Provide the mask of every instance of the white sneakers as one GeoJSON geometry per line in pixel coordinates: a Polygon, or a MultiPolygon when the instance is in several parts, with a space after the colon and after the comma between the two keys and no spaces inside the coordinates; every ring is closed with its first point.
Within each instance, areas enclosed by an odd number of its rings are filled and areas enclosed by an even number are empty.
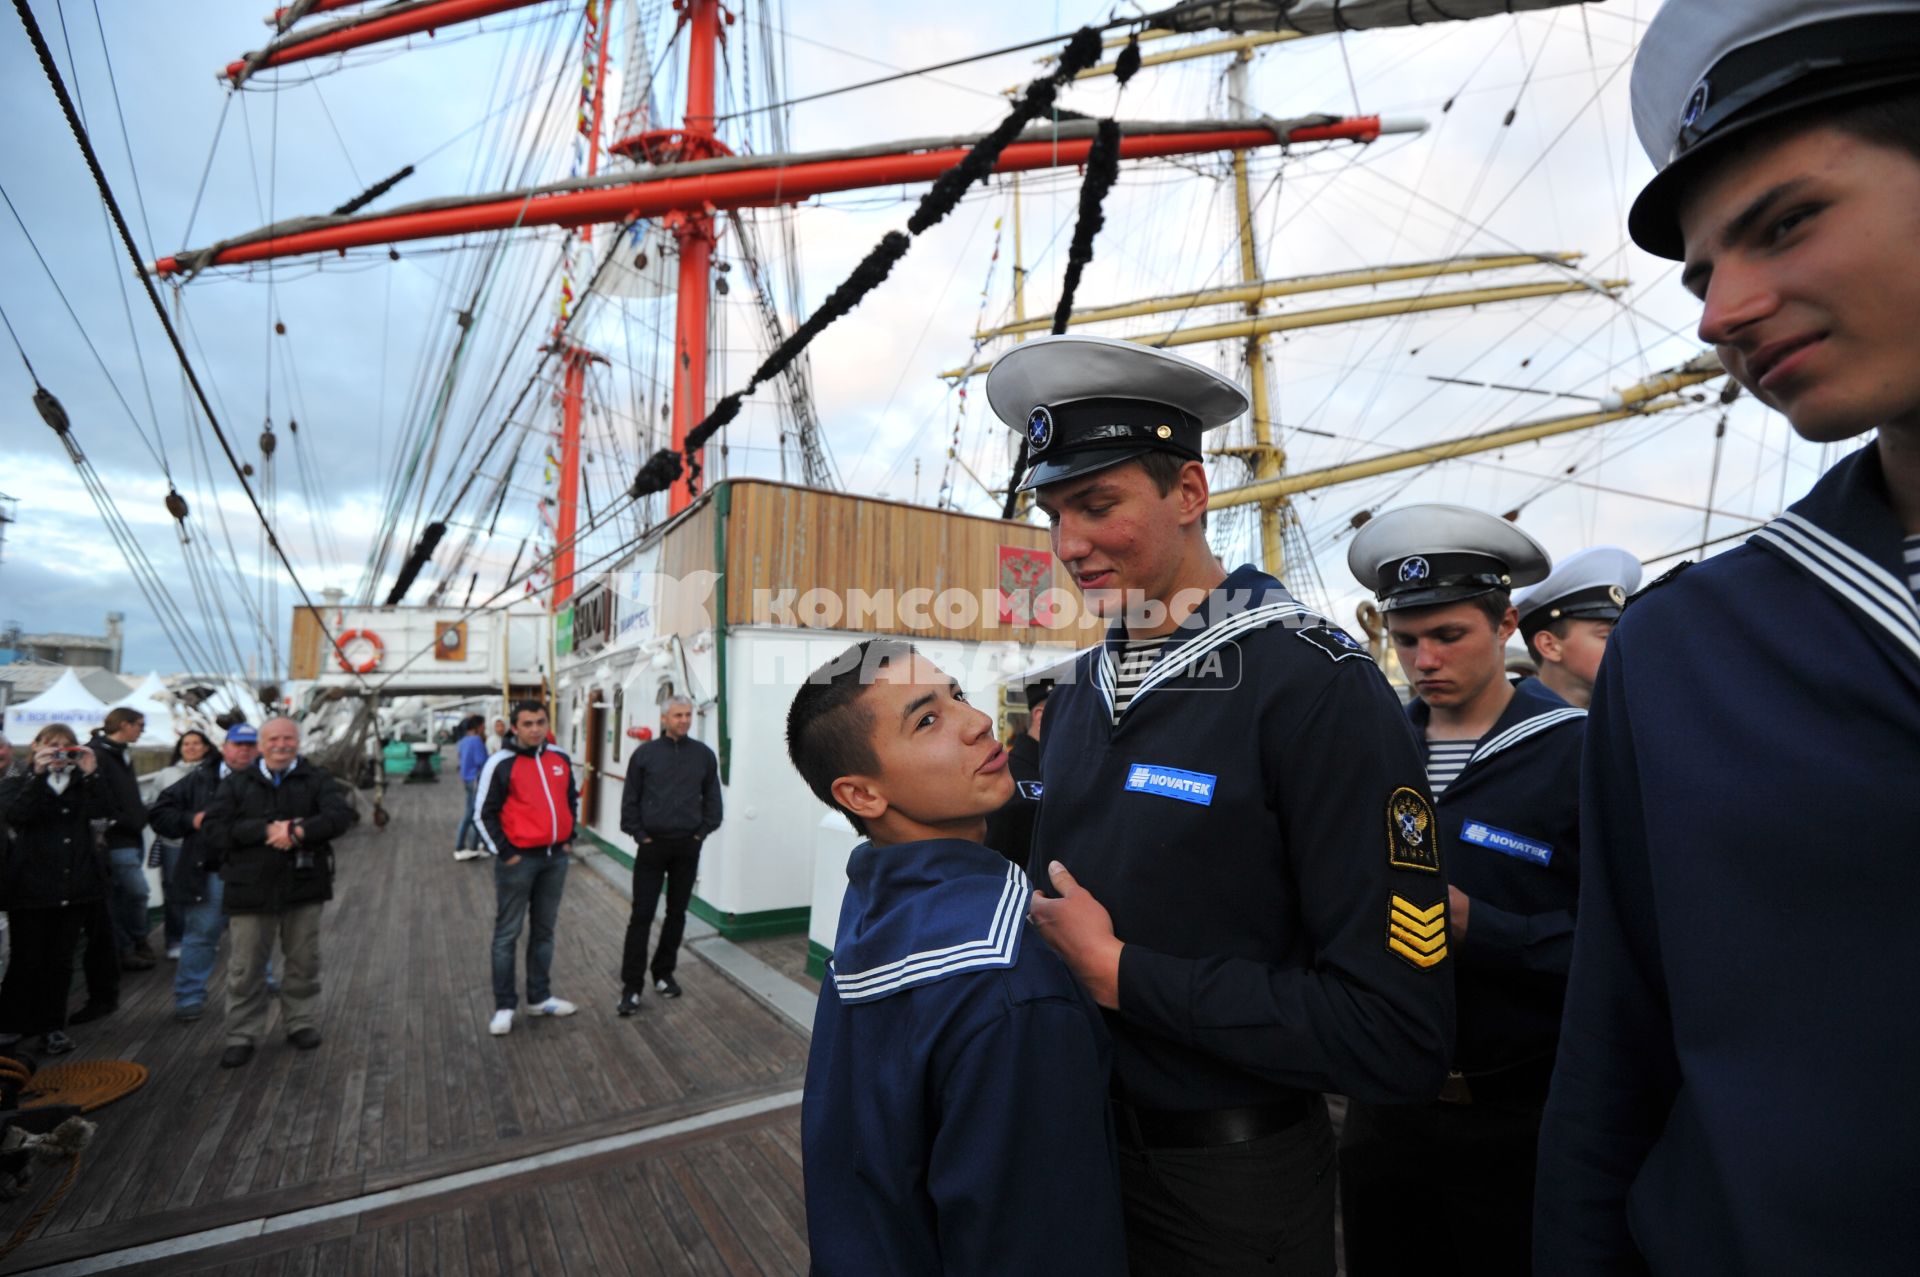
{"type": "MultiPolygon", "coordinates": [[[[550,997],[540,1003],[528,1005],[525,1012],[530,1016],[566,1017],[576,1014],[579,1008],[569,1001],[556,997],[550,997]]],[[[495,1011],[489,1024],[489,1033],[495,1036],[504,1036],[512,1030],[515,1012],[511,1009],[501,1009],[495,1011]]]]}
{"type": "Polygon", "coordinates": [[[480,858],[487,854],[481,849],[456,849],[454,853],[454,859],[462,861],[480,858]]]}

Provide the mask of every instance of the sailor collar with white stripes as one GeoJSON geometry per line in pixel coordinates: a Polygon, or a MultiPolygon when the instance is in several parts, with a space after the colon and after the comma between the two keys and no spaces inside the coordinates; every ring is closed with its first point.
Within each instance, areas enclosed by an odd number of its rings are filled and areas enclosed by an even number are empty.
{"type": "Polygon", "coordinates": [[[980,844],[953,840],[934,840],[882,848],[866,842],[855,848],[848,865],[849,888],[841,930],[829,969],[837,994],[843,1003],[871,1002],[905,990],[969,972],[1014,966],[1023,932],[1022,915],[1032,889],[1023,871],[980,844]]]}
{"type": "MultiPolygon", "coordinates": [[[[1230,573],[1167,637],[1156,663],[1134,691],[1132,699],[1118,717],[1123,719],[1152,692],[1183,673],[1203,668],[1206,657],[1234,640],[1260,628],[1291,621],[1296,627],[1325,621],[1317,613],[1292,597],[1278,581],[1248,564],[1230,573]]],[[[1114,623],[1100,646],[1090,650],[1092,679],[1106,703],[1110,719],[1114,715],[1119,664],[1129,639],[1123,622],[1114,623]]]]}
{"type": "Polygon", "coordinates": [[[1892,507],[1877,442],[1872,442],[1835,465],[1803,499],[1752,535],[1747,543],[1777,556],[1814,579],[1906,657],[1908,671],[1920,674],[1920,603],[1907,587],[1904,554],[1905,531],[1892,507]]]}
{"type": "MultiPolygon", "coordinates": [[[[1516,686],[1514,694],[1491,728],[1481,738],[1477,747],[1462,768],[1447,785],[1448,794],[1461,787],[1482,763],[1538,735],[1568,723],[1584,720],[1589,711],[1571,706],[1536,682],[1532,687],[1516,686]]],[[[1423,735],[1430,716],[1430,707],[1417,699],[1409,708],[1409,718],[1423,735]]]]}

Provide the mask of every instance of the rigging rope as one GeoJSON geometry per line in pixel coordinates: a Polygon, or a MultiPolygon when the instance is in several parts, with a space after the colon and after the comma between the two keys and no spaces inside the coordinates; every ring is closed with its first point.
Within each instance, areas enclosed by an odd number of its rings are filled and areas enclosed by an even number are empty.
{"type": "Polygon", "coordinates": [[[690,494],[697,490],[699,477],[698,453],[709,439],[737,416],[746,397],[765,381],[783,371],[821,331],[852,310],[875,287],[883,281],[911,246],[911,239],[945,219],[971,185],[987,177],[1002,152],[1026,124],[1051,108],[1060,87],[1102,56],[1102,43],[1097,28],[1083,27],[1071,39],[1052,72],[1031,82],[1018,102],[996,129],[976,142],[966,157],[940,175],[908,220],[908,232],[889,231],[841,285],[756,369],[744,387],[723,397],[685,439],[684,450],[661,449],[641,467],[628,491],[634,499],[666,489],[686,472],[690,494]]]}
{"type": "Polygon", "coordinates": [[[294,569],[257,498],[246,481],[242,465],[225,434],[158,293],[92,145],[36,19],[27,0],[14,0],[14,5],[99,192],[165,332],[216,437],[282,565],[330,645],[334,638],[294,569]]]}

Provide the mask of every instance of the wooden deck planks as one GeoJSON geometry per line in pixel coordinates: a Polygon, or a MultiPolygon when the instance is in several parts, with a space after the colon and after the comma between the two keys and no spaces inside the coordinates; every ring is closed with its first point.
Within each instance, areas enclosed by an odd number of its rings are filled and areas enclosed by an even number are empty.
{"type": "MultiPolygon", "coordinates": [[[[392,824],[379,834],[364,826],[341,843],[335,897],[323,917],[322,1048],[300,1053],[283,1044],[277,1022],[247,1068],[219,1071],[226,962],[216,965],[208,1014],[192,1025],[172,1021],[172,965],[126,978],[118,1014],[74,1031],[82,1058],[135,1058],[153,1071],[146,1088],[94,1114],[100,1128],[72,1194],[1,1272],[313,1205],[692,1113],[799,1083],[806,1040],[689,952],[678,971],[688,995],[673,1004],[649,996],[644,1014],[626,1021],[612,1015],[628,905],[592,872],[570,872],[557,930],[553,991],[581,1004],[579,1016],[520,1020],[503,1040],[486,1034],[492,999],[487,953],[493,915],[492,861],[454,862],[450,842],[461,791],[446,784],[391,790],[392,824]]],[[[712,1187],[694,1174],[687,1185],[643,1179],[645,1211],[608,1184],[542,1201],[537,1216],[504,1222],[495,1204],[432,1230],[431,1251],[451,1271],[518,1272],[529,1262],[588,1272],[568,1236],[580,1232],[589,1260],[646,1271],[736,1271],[742,1259],[739,1238],[706,1239],[702,1214],[723,1228],[712,1187]],[[634,1237],[642,1216],[675,1240],[655,1251],[634,1237]]],[[[405,1232],[397,1242],[330,1237],[303,1250],[285,1269],[325,1271],[411,1267],[422,1241],[405,1232]]],[[[775,1163],[748,1149],[733,1159],[774,1182],[769,1201],[798,1190],[775,1163]]],[[[792,1231],[769,1226],[762,1201],[748,1197],[757,1243],[790,1245],[792,1231]]],[[[39,1202],[38,1192],[0,1208],[0,1227],[10,1230],[39,1202]]]]}

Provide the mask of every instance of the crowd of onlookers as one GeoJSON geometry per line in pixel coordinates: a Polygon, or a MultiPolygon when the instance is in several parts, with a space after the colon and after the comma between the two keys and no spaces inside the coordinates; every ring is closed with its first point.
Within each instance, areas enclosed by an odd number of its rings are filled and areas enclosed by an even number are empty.
{"type": "Polygon", "coordinates": [[[227,726],[219,743],[197,728],[180,734],[167,766],[138,777],[129,751],[146,726],[139,712],[119,707],[84,744],[70,726],[51,723],[22,745],[0,736],[0,899],[8,942],[0,986],[0,1045],[60,1056],[76,1047],[68,1029],[113,1015],[119,1008],[121,981],[155,971],[147,869],[160,871],[165,959],[172,964],[174,1019],[188,1023],[203,1016],[221,936],[232,928],[223,1068],[245,1064],[266,1030],[270,999],[278,994],[287,1041],[301,1050],[318,1046],[319,916],[332,884],[332,841],[356,820],[344,792],[323,769],[299,759],[300,727],[287,717],[227,726]],[[76,963],[86,992],[79,1009],[71,1010],[76,963]],[[277,974],[271,960],[276,940],[282,952],[277,974]]]}

